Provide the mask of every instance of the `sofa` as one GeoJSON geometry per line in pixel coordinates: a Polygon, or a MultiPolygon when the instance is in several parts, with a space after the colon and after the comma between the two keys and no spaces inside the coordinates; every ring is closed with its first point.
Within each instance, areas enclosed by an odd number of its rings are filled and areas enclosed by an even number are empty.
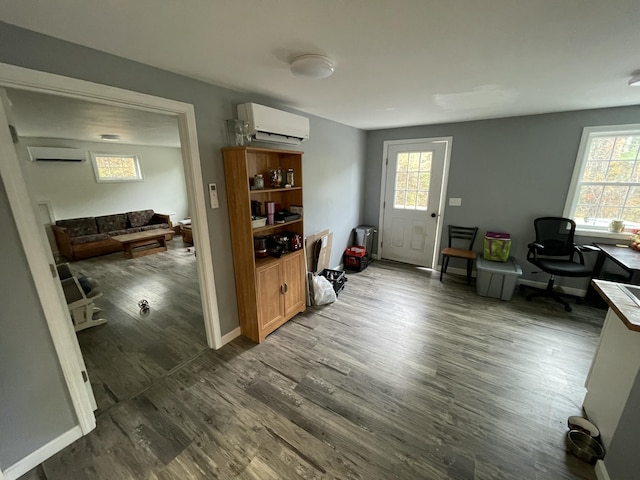
{"type": "MultiPolygon", "coordinates": [[[[53,232],[58,249],[60,255],[71,261],[122,251],[122,244],[112,239],[114,236],[156,229],[171,229],[172,226],[169,215],[156,213],[152,210],[140,210],[131,212],[93,217],[87,217],[59,220],[51,227],[53,232]]],[[[168,234],[166,239],[171,241],[172,235],[168,234]]]]}

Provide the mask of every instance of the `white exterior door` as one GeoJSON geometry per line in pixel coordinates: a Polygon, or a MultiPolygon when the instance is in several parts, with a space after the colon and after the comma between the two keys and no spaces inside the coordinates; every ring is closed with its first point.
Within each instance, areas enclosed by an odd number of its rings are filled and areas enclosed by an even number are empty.
{"type": "Polygon", "coordinates": [[[432,267],[438,226],[447,142],[416,142],[389,146],[387,160],[383,207],[382,248],[382,258],[423,266],[432,267]]]}

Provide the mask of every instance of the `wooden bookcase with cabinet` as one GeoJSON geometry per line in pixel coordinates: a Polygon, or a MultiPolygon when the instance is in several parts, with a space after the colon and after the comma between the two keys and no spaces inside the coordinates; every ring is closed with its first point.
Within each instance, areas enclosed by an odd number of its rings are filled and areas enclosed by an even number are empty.
{"type": "Polygon", "coordinates": [[[250,147],[230,147],[223,150],[236,286],[238,308],[242,335],[259,343],[268,335],[298,313],[306,309],[306,267],[303,249],[286,253],[279,257],[255,258],[254,245],[254,236],[267,236],[284,232],[296,232],[304,238],[302,218],[282,224],[267,225],[263,227],[252,228],[251,213],[251,200],[262,202],[263,213],[266,202],[272,201],[282,209],[289,210],[292,205],[303,205],[302,170],[302,152],[250,147]],[[294,187],[271,188],[269,184],[269,171],[280,168],[284,174],[291,167],[294,171],[294,187]],[[255,174],[262,174],[265,180],[265,189],[251,189],[255,174]]]}

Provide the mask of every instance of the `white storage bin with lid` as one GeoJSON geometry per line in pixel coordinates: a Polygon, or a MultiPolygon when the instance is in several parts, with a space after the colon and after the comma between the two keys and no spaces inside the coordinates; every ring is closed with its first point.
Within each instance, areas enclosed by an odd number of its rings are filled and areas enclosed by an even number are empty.
{"type": "Polygon", "coordinates": [[[514,292],[518,277],[522,276],[522,270],[516,261],[514,257],[509,257],[506,262],[496,262],[487,260],[479,256],[476,263],[477,273],[477,278],[476,283],[478,295],[499,298],[506,301],[510,300],[514,292]]]}

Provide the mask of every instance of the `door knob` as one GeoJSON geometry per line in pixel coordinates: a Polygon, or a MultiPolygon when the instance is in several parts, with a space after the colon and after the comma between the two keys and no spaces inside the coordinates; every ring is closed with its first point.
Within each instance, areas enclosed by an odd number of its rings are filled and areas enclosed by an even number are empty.
{"type": "Polygon", "coordinates": [[[438,215],[435,213],[433,213],[430,215],[432,219],[433,218],[434,218],[438,215]]]}

